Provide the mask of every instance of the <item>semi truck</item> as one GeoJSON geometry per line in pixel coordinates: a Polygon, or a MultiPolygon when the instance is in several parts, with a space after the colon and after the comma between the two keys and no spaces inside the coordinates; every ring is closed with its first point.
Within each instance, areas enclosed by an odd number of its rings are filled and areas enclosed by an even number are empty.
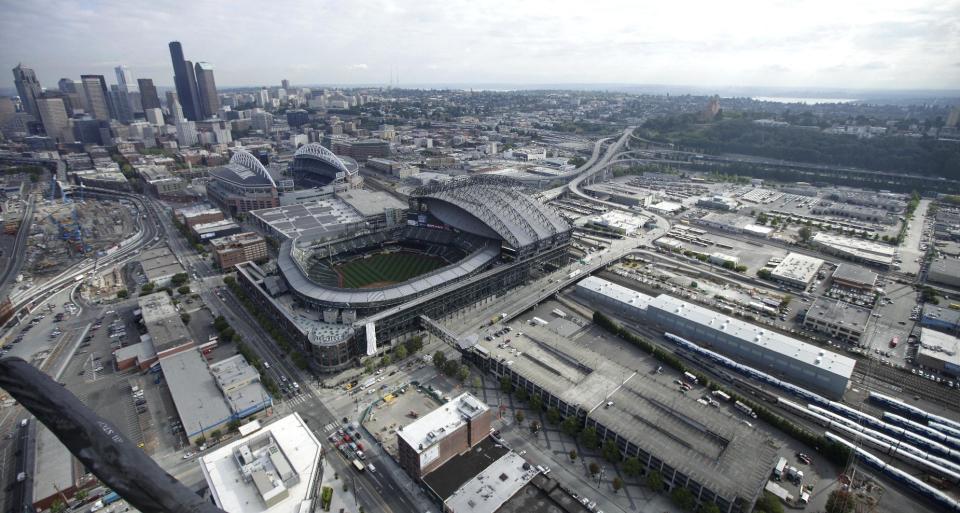
{"type": "Polygon", "coordinates": [[[735,408],[745,414],[755,419],[757,418],[756,413],[748,406],[740,401],[735,402],[735,408]]]}
{"type": "Polygon", "coordinates": [[[773,470],[773,478],[778,481],[782,480],[785,470],[787,466],[787,461],[785,457],[780,457],[776,465],[773,470]]]}

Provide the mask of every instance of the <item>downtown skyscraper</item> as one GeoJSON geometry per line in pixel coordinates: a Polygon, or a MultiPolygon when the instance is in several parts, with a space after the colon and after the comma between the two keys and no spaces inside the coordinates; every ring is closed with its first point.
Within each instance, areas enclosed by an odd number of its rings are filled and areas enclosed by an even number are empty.
{"type": "Polygon", "coordinates": [[[169,42],[169,47],[174,73],[174,77],[175,85],[179,101],[186,118],[192,120],[199,120],[202,116],[202,111],[199,102],[197,84],[192,63],[185,60],[183,53],[181,44],[177,41],[169,42]]]}
{"type": "Polygon", "coordinates": [[[213,68],[211,64],[204,62],[197,62],[195,66],[195,74],[197,82],[197,91],[203,119],[211,118],[216,115],[220,107],[219,98],[217,94],[213,68]]]}
{"type": "Polygon", "coordinates": [[[14,76],[14,80],[17,91],[23,106],[24,111],[39,119],[39,110],[37,104],[37,99],[42,95],[42,88],[33,69],[24,67],[21,63],[12,70],[14,76]]]}

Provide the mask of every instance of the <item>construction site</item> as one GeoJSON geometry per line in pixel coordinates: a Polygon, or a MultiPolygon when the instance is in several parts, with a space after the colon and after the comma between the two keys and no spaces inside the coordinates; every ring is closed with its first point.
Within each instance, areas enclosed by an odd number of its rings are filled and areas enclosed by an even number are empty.
{"type": "Polygon", "coordinates": [[[45,201],[37,205],[33,217],[25,264],[22,271],[23,279],[38,282],[58,274],[79,261],[108,254],[119,247],[120,242],[137,232],[132,206],[116,201],[94,200],[58,201],[45,201]]]}

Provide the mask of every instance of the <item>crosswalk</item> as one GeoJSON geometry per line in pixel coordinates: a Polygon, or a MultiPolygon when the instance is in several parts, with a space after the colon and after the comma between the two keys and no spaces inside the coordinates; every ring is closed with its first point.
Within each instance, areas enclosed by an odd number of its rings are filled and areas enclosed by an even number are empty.
{"type": "Polygon", "coordinates": [[[288,398],[284,398],[282,402],[290,406],[296,406],[306,402],[310,401],[309,395],[301,393],[288,398]]]}
{"type": "Polygon", "coordinates": [[[338,421],[333,421],[323,426],[323,431],[326,433],[332,432],[341,426],[341,423],[338,421]]]}

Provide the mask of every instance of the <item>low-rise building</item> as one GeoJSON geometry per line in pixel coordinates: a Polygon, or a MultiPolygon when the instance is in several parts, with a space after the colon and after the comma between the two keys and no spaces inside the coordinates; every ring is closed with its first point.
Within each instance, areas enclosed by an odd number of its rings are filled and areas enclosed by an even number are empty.
{"type": "Polygon", "coordinates": [[[199,205],[175,210],[175,216],[179,219],[181,223],[191,228],[199,224],[205,224],[220,221],[225,219],[222,211],[218,209],[213,208],[208,205],[199,205]]]}
{"type": "Polygon", "coordinates": [[[927,275],[927,281],[954,287],[960,287],[960,259],[953,258],[935,259],[930,265],[927,275]]]}
{"type": "Polygon", "coordinates": [[[806,289],[817,277],[819,272],[825,260],[797,253],[789,253],[771,272],[771,278],[787,285],[801,289],[806,289]]]}
{"type": "Polygon", "coordinates": [[[698,207],[727,211],[736,211],[739,206],[737,202],[731,198],[716,196],[702,197],[697,202],[698,207]]]}
{"type": "Polygon", "coordinates": [[[223,237],[212,239],[210,243],[215,258],[221,270],[227,270],[240,263],[250,261],[257,262],[269,258],[265,239],[257,233],[251,232],[243,232],[223,237]]]}
{"type": "Polygon", "coordinates": [[[185,272],[183,267],[167,247],[162,247],[156,249],[144,251],[140,256],[140,263],[147,281],[158,287],[165,287],[169,285],[173,276],[185,272]]]}
{"type": "Polygon", "coordinates": [[[233,513],[271,513],[312,511],[311,505],[318,505],[320,500],[317,493],[322,475],[322,455],[321,444],[305,421],[296,412],[264,426],[255,422],[241,426],[243,436],[200,457],[199,464],[213,501],[219,509],[233,513]]]}
{"type": "Polygon", "coordinates": [[[817,232],[812,239],[813,245],[828,253],[842,257],[852,261],[877,266],[887,270],[893,267],[896,254],[896,248],[890,245],[821,232],[817,232]]]}
{"type": "Polygon", "coordinates": [[[831,337],[839,339],[855,344],[860,344],[871,314],[870,310],[841,301],[823,298],[819,298],[809,307],[803,321],[803,326],[808,329],[827,334],[831,337]]]}
{"type": "Polygon", "coordinates": [[[878,274],[863,267],[851,264],[839,264],[832,275],[833,285],[854,289],[866,292],[871,292],[875,289],[878,276],[878,274]]]}
{"type": "Polygon", "coordinates": [[[960,378],[960,339],[952,335],[925,328],[921,328],[920,346],[917,352],[917,363],[926,367],[960,378]]]}
{"type": "Polygon", "coordinates": [[[928,328],[954,334],[960,333],[960,310],[942,307],[928,303],[924,303],[922,310],[922,314],[920,320],[922,326],[928,328]]]}
{"type": "Polygon", "coordinates": [[[197,224],[190,229],[199,240],[204,241],[210,239],[224,237],[238,233],[242,230],[236,222],[228,220],[214,221],[216,222],[197,224]]]}
{"type": "Polygon", "coordinates": [[[413,480],[418,480],[453,457],[475,446],[490,434],[492,418],[492,413],[487,405],[469,393],[465,393],[458,396],[412,423],[397,431],[399,464],[413,480]]]}

